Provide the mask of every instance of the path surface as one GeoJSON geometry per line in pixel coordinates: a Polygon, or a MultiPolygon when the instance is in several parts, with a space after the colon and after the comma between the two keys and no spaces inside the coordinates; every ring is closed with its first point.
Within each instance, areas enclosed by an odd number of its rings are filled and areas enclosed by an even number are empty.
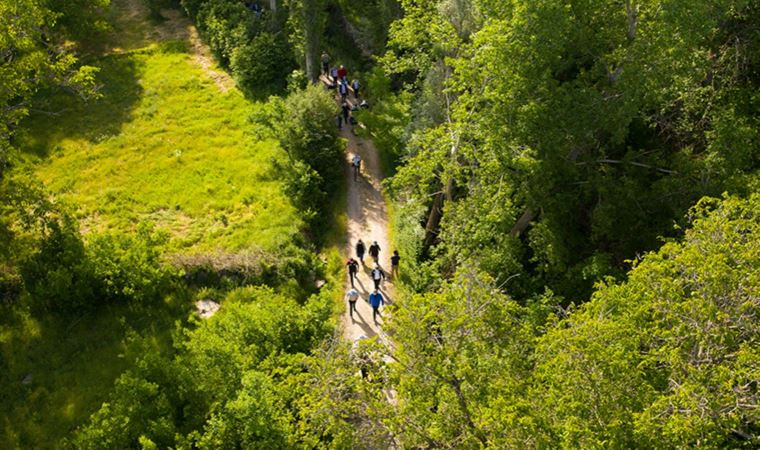
{"type": "MultiPolygon", "coordinates": [[[[346,156],[345,174],[347,181],[347,213],[348,219],[347,230],[348,234],[347,247],[344,251],[344,260],[355,256],[354,245],[361,237],[367,248],[376,240],[381,248],[379,263],[388,276],[390,272],[390,257],[393,250],[389,240],[387,211],[381,184],[383,177],[377,152],[371,140],[359,138],[353,134],[351,125],[344,125],[340,135],[348,141],[346,156]],[[362,157],[362,176],[355,183],[349,162],[356,153],[362,157]]],[[[376,324],[372,317],[372,309],[368,302],[369,295],[373,288],[373,283],[370,277],[373,261],[371,257],[365,254],[365,265],[360,267],[356,289],[360,292],[361,298],[357,303],[357,313],[352,320],[349,314],[347,301],[342,321],[345,339],[354,342],[363,336],[370,337],[383,334],[381,329],[384,318],[387,317],[387,305],[392,303],[395,295],[392,283],[386,279],[381,285],[381,290],[386,302],[386,307],[381,307],[381,316],[376,324]]],[[[344,271],[346,278],[346,292],[351,288],[346,269],[344,271]]]]}

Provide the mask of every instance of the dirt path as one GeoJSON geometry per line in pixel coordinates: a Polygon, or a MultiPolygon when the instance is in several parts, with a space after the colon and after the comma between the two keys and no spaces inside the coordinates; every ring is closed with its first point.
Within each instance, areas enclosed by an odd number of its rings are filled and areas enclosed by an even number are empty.
{"type": "MultiPolygon", "coordinates": [[[[355,257],[354,245],[361,238],[368,248],[375,240],[380,245],[380,265],[386,273],[390,274],[390,257],[393,250],[388,237],[388,220],[385,200],[383,196],[381,182],[383,178],[377,151],[371,141],[357,137],[351,131],[351,125],[345,125],[340,135],[349,141],[346,155],[347,203],[348,222],[347,226],[348,238],[347,247],[344,252],[345,259],[351,256],[355,257]],[[358,181],[354,182],[350,164],[351,160],[356,153],[362,157],[362,176],[358,181]]],[[[352,320],[348,313],[348,304],[342,319],[345,340],[356,341],[363,336],[370,337],[377,335],[384,336],[382,332],[382,323],[387,314],[387,309],[381,308],[382,317],[375,323],[372,317],[372,309],[368,302],[369,295],[373,288],[373,283],[370,277],[373,262],[371,257],[365,256],[365,265],[360,268],[356,288],[360,292],[361,298],[357,303],[357,313],[352,320]]],[[[380,286],[387,305],[392,303],[395,295],[392,283],[387,280],[380,286]]],[[[346,291],[351,288],[347,277],[346,284],[346,291]]]]}

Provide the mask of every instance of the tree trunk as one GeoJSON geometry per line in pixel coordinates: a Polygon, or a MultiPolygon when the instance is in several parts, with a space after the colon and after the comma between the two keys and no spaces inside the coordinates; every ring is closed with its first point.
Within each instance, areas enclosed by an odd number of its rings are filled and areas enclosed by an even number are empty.
{"type": "Polygon", "coordinates": [[[324,7],[325,5],[323,0],[304,0],[301,12],[304,29],[305,41],[304,53],[305,61],[304,69],[308,78],[313,83],[317,82],[319,74],[318,60],[319,56],[320,42],[321,35],[324,29],[324,7]]]}
{"type": "Polygon", "coordinates": [[[425,238],[423,244],[423,254],[427,254],[429,249],[436,241],[438,234],[439,225],[442,217],[444,200],[445,195],[444,192],[440,192],[435,195],[428,218],[425,229],[425,238]]]}
{"type": "Polygon", "coordinates": [[[526,230],[531,221],[535,218],[535,214],[531,208],[527,208],[521,216],[517,221],[510,232],[511,237],[516,237],[526,230]]]}

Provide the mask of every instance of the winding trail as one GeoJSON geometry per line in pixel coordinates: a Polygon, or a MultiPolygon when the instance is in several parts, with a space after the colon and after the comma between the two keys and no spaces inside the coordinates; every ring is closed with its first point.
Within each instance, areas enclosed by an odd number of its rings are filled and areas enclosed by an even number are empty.
{"type": "MultiPolygon", "coordinates": [[[[345,173],[347,184],[347,242],[344,251],[344,260],[355,255],[354,246],[358,239],[362,239],[368,247],[376,240],[380,247],[380,265],[388,277],[390,273],[390,257],[393,251],[388,234],[388,218],[386,204],[382,189],[383,176],[377,151],[371,140],[361,138],[353,134],[351,125],[344,125],[340,135],[348,141],[346,156],[345,173]],[[354,181],[350,161],[356,153],[362,158],[362,173],[358,181],[354,181]]],[[[375,324],[372,317],[372,309],[368,302],[369,295],[373,288],[373,283],[370,276],[373,262],[372,258],[365,254],[365,265],[360,267],[356,289],[360,292],[361,298],[357,303],[357,313],[352,320],[349,314],[347,301],[345,311],[342,317],[343,333],[345,339],[353,342],[363,337],[384,336],[381,328],[383,321],[388,315],[387,305],[392,304],[395,294],[392,282],[387,279],[381,283],[381,289],[386,305],[380,309],[382,315],[375,324]]],[[[345,292],[351,288],[346,270],[345,292]]]]}

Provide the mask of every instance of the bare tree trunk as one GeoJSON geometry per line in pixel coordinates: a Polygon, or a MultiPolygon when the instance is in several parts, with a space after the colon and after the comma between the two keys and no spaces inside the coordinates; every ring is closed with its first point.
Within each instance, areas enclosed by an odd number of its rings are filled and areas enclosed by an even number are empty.
{"type": "Polygon", "coordinates": [[[324,21],[325,23],[324,10],[325,4],[324,0],[304,0],[301,12],[304,29],[305,41],[305,47],[304,52],[305,62],[304,69],[308,78],[314,83],[317,82],[319,74],[318,67],[318,62],[321,36],[324,30],[324,21]]]}
{"type": "Polygon", "coordinates": [[[531,208],[527,208],[521,216],[517,221],[510,232],[511,237],[516,237],[526,230],[531,221],[535,218],[535,214],[531,208]]]}
{"type": "Polygon", "coordinates": [[[425,238],[423,244],[423,253],[427,253],[429,249],[435,242],[437,238],[440,223],[443,213],[443,207],[445,195],[444,192],[435,193],[433,204],[429,213],[425,229],[425,238]]]}

